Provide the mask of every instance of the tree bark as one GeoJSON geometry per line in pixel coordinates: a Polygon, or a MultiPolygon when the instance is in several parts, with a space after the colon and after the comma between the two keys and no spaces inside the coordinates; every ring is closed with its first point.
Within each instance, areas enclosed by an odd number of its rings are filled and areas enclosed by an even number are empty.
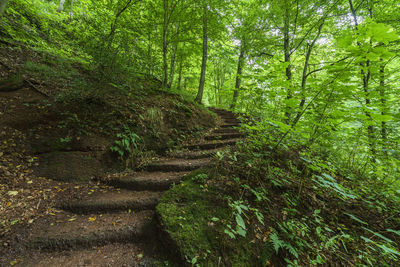
{"type": "Polygon", "coordinates": [[[240,48],[240,51],[238,59],[237,72],[236,76],[235,87],[233,95],[233,99],[231,105],[230,104],[230,109],[234,109],[236,105],[238,96],[239,96],[239,92],[241,83],[242,70],[243,66],[245,49],[245,41],[243,37],[240,48]]]}
{"type": "Polygon", "coordinates": [[[169,9],[169,2],[168,0],[164,0],[164,11],[163,30],[163,74],[162,87],[166,89],[168,82],[168,65],[167,61],[168,45],[168,39],[167,41],[168,35],[168,29],[169,9]]]}
{"type": "Polygon", "coordinates": [[[74,0],[71,0],[70,9],[70,13],[69,14],[71,19],[72,19],[74,14],[73,11],[73,6],[74,0]]]}
{"type": "Polygon", "coordinates": [[[307,49],[305,61],[303,69],[302,77],[301,90],[301,97],[302,97],[301,101],[299,105],[299,109],[293,123],[295,126],[300,118],[306,101],[305,96],[305,92],[307,81],[307,80],[309,73],[307,73],[309,65],[309,61],[311,54],[313,48],[321,33],[322,27],[323,27],[323,23],[322,22],[318,29],[318,32],[316,36],[313,40],[311,44],[308,45],[308,49],[307,49]]]}
{"type": "MultiPolygon", "coordinates": [[[[290,37],[289,33],[290,29],[290,16],[288,4],[285,0],[285,8],[284,27],[283,31],[284,37],[284,62],[288,64],[285,71],[287,81],[289,82],[292,78],[291,62],[290,53],[290,37]]],[[[287,106],[286,108],[285,115],[285,120],[288,124],[290,122],[291,110],[291,108],[287,106]]],[[[292,86],[288,85],[287,92],[287,99],[291,99],[292,97],[291,87],[292,86]]]]}
{"type": "Polygon", "coordinates": [[[181,58],[179,64],[178,80],[177,86],[177,90],[181,90],[181,82],[182,78],[183,58],[181,58]]]}
{"type": "Polygon", "coordinates": [[[62,12],[63,10],[64,5],[65,1],[66,0],[60,0],[59,6],[57,10],[57,12],[62,12]]]}
{"type": "Polygon", "coordinates": [[[206,68],[207,60],[208,37],[207,36],[207,6],[204,2],[203,11],[203,49],[202,62],[200,78],[199,87],[197,95],[195,99],[196,102],[201,103],[202,101],[203,94],[205,81],[206,68]]]}
{"type": "MultiPolygon", "coordinates": [[[[381,115],[385,115],[387,114],[386,109],[387,111],[386,102],[385,82],[385,66],[383,63],[380,68],[380,87],[379,85],[381,108],[381,115]]],[[[382,121],[381,124],[381,137],[384,145],[387,140],[387,135],[386,122],[382,121]]]]}
{"type": "MultiPolygon", "coordinates": [[[[177,49],[178,45],[178,43],[177,39],[174,43],[171,58],[170,71],[168,84],[168,88],[171,88],[172,86],[173,81],[175,72],[175,65],[177,49]]],[[[177,38],[178,37],[179,23],[178,23],[175,28],[175,38],[177,38]]]]}

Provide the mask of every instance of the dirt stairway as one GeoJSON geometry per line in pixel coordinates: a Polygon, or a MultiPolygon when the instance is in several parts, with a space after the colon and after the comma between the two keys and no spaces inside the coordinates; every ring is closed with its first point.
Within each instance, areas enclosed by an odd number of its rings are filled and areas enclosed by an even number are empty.
{"type": "Polygon", "coordinates": [[[182,151],[176,153],[170,158],[149,164],[135,175],[117,178],[111,181],[109,190],[100,191],[66,203],[58,203],[58,212],[48,221],[42,222],[32,226],[26,252],[15,266],[154,266],[154,260],[168,255],[168,251],[164,250],[158,239],[158,231],[154,213],[154,209],[163,193],[173,184],[181,181],[187,173],[196,169],[207,166],[216,152],[234,144],[244,136],[235,129],[240,123],[235,114],[225,110],[211,109],[218,114],[223,122],[220,127],[205,137],[202,141],[184,146],[182,151]]]}

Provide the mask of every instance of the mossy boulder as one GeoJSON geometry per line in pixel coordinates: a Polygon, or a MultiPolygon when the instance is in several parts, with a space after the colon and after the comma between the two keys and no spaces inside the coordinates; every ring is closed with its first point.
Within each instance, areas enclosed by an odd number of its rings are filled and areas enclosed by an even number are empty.
{"type": "Polygon", "coordinates": [[[225,233],[226,225],[232,218],[233,213],[227,202],[217,188],[212,186],[208,179],[209,175],[207,171],[203,170],[197,170],[186,177],[184,181],[180,184],[175,186],[165,194],[160,201],[156,209],[158,218],[169,243],[185,263],[190,266],[265,266],[265,258],[269,257],[272,251],[259,246],[255,246],[251,240],[255,237],[250,234],[246,237],[236,236],[234,240],[225,233]]]}

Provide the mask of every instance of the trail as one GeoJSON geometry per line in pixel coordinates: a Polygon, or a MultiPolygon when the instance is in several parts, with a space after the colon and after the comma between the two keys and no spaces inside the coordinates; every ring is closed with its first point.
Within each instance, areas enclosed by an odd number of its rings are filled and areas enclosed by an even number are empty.
{"type": "Polygon", "coordinates": [[[235,114],[229,111],[217,109],[211,110],[218,114],[223,122],[220,126],[209,134],[200,142],[184,146],[182,150],[172,153],[169,157],[149,164],[133,176],[119,177],[109,182],[112,187],[108,190],[101,191],[67,203],[59,203],[57,207],[58,211],[49,221],[41,221],[32,226],[29,237],[24,245],[25,249],[15,266],[153,266],[156,261],[168,259],[171,255],[167,248],[163,246],[163,242],[155,215],[155,208],[161,196],[173,184],[177,184],[190,172],[199,168],[206,167],[212,160],[216,152],[234,144],[243,137],[235,128],[240,123],[235,114]]]}

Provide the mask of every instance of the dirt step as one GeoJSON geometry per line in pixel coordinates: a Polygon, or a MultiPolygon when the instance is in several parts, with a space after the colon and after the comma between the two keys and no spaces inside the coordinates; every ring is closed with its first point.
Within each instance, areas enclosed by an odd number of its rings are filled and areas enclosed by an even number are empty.
{"type": "Polygon", "coordinates": [[[191,171],[205,166],[209,163],[210,159],[204,158],[206,159],[176,159],[168,160],[150,164],[145,167],[145,170],[150,171],[162,171],[166,172],[175,171],[175,172],[180,171],[191,171]]]}
{"type": "Polygon", "coordinates": [[[66,214],[58,214],[64,221],[56,223],[45,228],[40,227],[35,231],[31,232],[31,238],[28,247],[33,248],[38,248],[48,250],[60,250],[69,249],[77,247],[87,247],[103,245],[111,243],[125,243],[143,239],[155,232],[154,211],[143,211],[133,214],[129,212],[98,215],[84,215],[73,217],[67,217],[66,214]],[[72,219],[76,219],[72,221],[67,221],[72,219]]]}
{"type": "Polygon", "coordinates": [[[20,255],[18,262],[13,266],[20,267],[41,267],[45,266],[54,267],[66,267],[89,266],[103,267],[114,266],[152,266],[154,259],[151,259],[152,255],[148,251],[143,252],[144,245],[140,244],[128,244],[114,244],[83,249],[81,248],[73,250],[61,251],[54,251],[50,252],[46,251],[33,251],[26,255],[20,255]]]}
{"type": "Polygon", "coordinates": [[[135,174],[134,176],[129,176],[123,177],[110,181],[109,184],[113,186],[126,189],[141,190],[166,190],[170,188],[171,184],[175,183],[179,183],[182,179],[188,172],[143,172],[135,174]]]}
{"type": "Polygon", "coordinates": [[[154,209],[158,202],[158,200],[161,196],[163,192],[141,191],[133,191],[121,189],[109,192],[98,192],[91,195],[82,199],[73,201],[69,203],[59,205],[60,208],[66,210],[76,213],[105,212],[119,211],[138,210],[154,209]]]}
{"type": "Polygon", "coordinates": [[[192,159],[193,159],[212,158],[216,153],[218,151],[224,150],[221,148],[218,148],[214,149],[207,150],[193,151],[184,151],[173,154],[173,157],[177,158],[192,159]]]}
{"type": "Polygon", "coordinates": [[[223,118],[223,121],[226,123],[241,123],[241,120],[234,118],[223,118]]]}
{"type": "Polygon", "coordinates": [[[231,139],[240,138],[244,136],[242,133],[236,132],[235,133],[231,133],[217,134],[213,134],[205,137],[205,140],[224,140],[231,139]]]}
{"type": "Polygon", "coordinates": [[[220,128],[215,130],[214,129],[213,134],[222,133],[238,133],[240,132],[236,129],[232,128],[220,128]]]}
{"type": "Polygon", "coordinates": [[[186,148],[190,150],[206,150],[224,147],[232,145],[235,145],[237,141],[242,140],[240,139],[232,139],[230,140],[215,141],[204,143],[194,144],[185,146],[185,148],[186,148]]]}
{"type": "Polygon", "coordinates": [[[230,128],[237,127],[241,124],[237,123],[228,123],[220,125],[220,128],[230,128]]]}
{"type": "Polygon", "coordinates": [[[211,111],[219,115],[222,114],[236,114],[231,111],[222,109],[213,108],[209,108],[211,111]]]}

